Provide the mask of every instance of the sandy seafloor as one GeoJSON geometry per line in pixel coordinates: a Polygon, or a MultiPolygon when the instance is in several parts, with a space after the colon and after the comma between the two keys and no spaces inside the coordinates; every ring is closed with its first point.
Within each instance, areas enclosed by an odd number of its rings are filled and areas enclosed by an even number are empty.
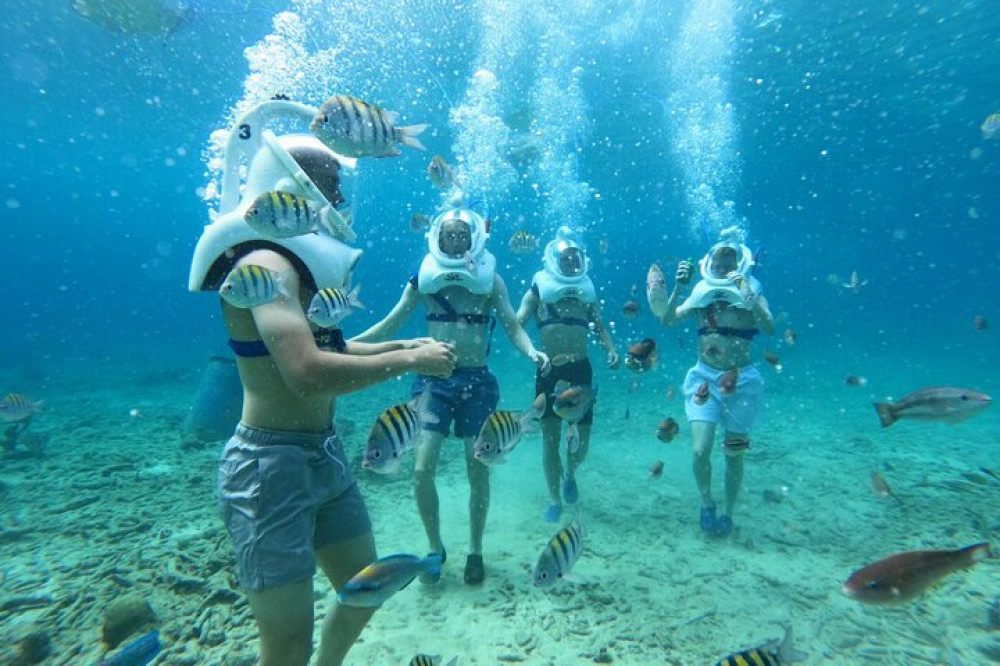
{"type": "MultiPolygon", "coordinates": [[[[880,430],[870,400],[932,384],[954,384],[989,390],[991,368],[970,362],[901,366],[901,357],[916,358],[916,350],[852,369],[850,354],[784,348],[784,372],[762,367],[767,383],[763,412],[747,459],[744,492],[731,539],[706,538],[697,527],[698,500],[690,469],[689,439],[680,398],[666,400],[667,386],[678,385],[693,351],[668,349],[660,369],[644,374],[598,372],[600,392],[590,456],[578,474],[588,538],[575,572],[586,581],[545,592],[531,586],[531,569],[556,527],[540,519],[547,501],[540,461],[540,434],[526,438],[492,477],[492,500],[485,545],[486,583],[471,589],[461,579],[468,540],[467,487],[457,442],[453,440],[438,472],[444,535],[450,558],[441,584],[430,589],[415,583],[384,604],[347,660],[351,664],[405,664],[418,652],[461,658],[459,664],[587,664],[606,654],[616,664],[711,664],[728,653],[778,637],[789,622],[810,664],[996,664],[1000,634],[987,625],[987,608],[1000,593],[1000,566],[995,558],[948,578],[921,599],[900,607],[864,607],[839,593],[845,577],[863,564],[903,550],[961,547],[1000,536],[1000,484],[979,468],[999,468],[997,407],[957,426],[905,422],[880,430]],[[655,440],[655,423],[668,415],[682,420],[682,435],[669,445],[655,440]],[[868,477],[875,468],[887,478],[899,500],[874,495],[868,477]],[[869,375],[866,387],[844,386],[847,371],[869,375]],[[648,468],[658,458],[666,464],[662,478],[650,479],[648,468]],[[625,388],[636,377],[642,384],[634,394],[625,388]]],[[[48,401],[29,431],[48,438],[44,456],[5,458],[0,469],[0,663],[10,663],[19,636],[33,624],[49,632],[54,651],[45,664],[93,664],[101,660],[101,614],[111,601],[129,593],[148,598],[158,616],[165,649],[153,664],[250,665],[254,660],[255,625],[235,585],[228,541],[214,507],[215,462],[220,444],[182,450],[181,424],[197,385],[200,367],[131,367],[124,380],[77,372],[25,379],[5,370],[4,386],[48,401]]],[[[427,551],[407,473],[390,480],[359,477],[374,522],[379,554],[427,551]]],[[[337,418],[350,452],[358,455],[375,414],[407,393],[408,379],[340,399],[337,418]]],[[[533,393],[533,371],[527,361],[502,358],[493,367],[504,367],[502,408],[523,409],[533,393]]],[[[330,588],[317,577],[317,624],[328,604],[330,588]]],[[[722,454],[715,451],[716,499],[721,501],[722,454]]]]}

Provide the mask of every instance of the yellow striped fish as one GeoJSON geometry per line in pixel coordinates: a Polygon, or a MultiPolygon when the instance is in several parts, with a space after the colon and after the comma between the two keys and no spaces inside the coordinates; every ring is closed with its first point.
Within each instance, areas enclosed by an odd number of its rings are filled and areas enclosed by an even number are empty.
{"type": "Polygon", "coordinates": [[[315,294],[311,301],[306,313],[308,319],[321,328],[332,328],[336,326],[355,309],[363,309],[364,305],[359,298],[360,284],[349,292],[333,288],[322,289],[315,294]]]}
{"type": "Polygon", "coordinates": [[[400,466],[402,456],[415,448],[417,439],[424,423],[436,423],[440,419],[428,408],[432,396],[428,386],[417,398],[409,403],[395,405],[383,411],[378,417],[370,433],[363,455],[362,466],[367,469],[380,474],[388,474],[396,472],[400,466]]]}
{"type": "Polygon", "coordinates": [[[792,643],[793,639],[792,627],[787,627],[783,638],[780,642],[775,640],[761,646],[732,654],[715,663],[715,666],[778,666],[806,661],[807,654],[795,649],[792,643]]]}
{"type": "Polygon", "coordinates": [[[320,227],[320,216],[311,206],[309,201],[303,197],[282,191],[267,191],[255,198],[244,214],[244,219],[252,228],[265,237],[276,238],[287,238],[301,235],[315,231],[320,227]]]}
{"type": "Polygon", "coordinates": [[[575,520],[553,536],[543,550],[533,572],[533,580],[536,587],[547,588],[552,586],[564,578],[569,572],[582,553],[586,531],[581,521],[575,520]]]}
{"type": "Polygon", "coordinates": [[[44,400],[38,401],[34,401],[20,394],[12,393],[4,397],[0,402],[0,420],[6,423],[12,423],[26,421],[35,415],[41,413],[44,404],[44,400]]]}
{"type": "Polygon", "coordinates": [[[229,273],[219,290],[220,296],[228,303],[234,307],[242,309],[257,307],[273,301],[280,295],[287,297],[289,296],[283,284],[287,278],[287,272],[278,273],[260,265],[242,265],[229,273]]]}
{"type": "Polygon", "coordinates": [[[536,432],[536,422],[544,412],[546,401],[545,394],[539,394],[530,408],[523,412],[503,411],[494,411],[484,422],[475,445],[474,452],[475,458],[485,465],[497,465],[505,462],[506,455],[514,449],[523,434],[536,432]]]}
{"type": "Polygon", "coordinates": [[[402,144],[422,150],[426,149],[416,137],[428,128],[426,124],[402,127],[394,127],[397,114],[353,97],[345,95],[335,95],[324,102],[309,127],[316,137],[335,152],[348,157],[361,157],[365,156],[382,157],[399,155],[400,151],[395,148],[396,144],[402,144]]]}

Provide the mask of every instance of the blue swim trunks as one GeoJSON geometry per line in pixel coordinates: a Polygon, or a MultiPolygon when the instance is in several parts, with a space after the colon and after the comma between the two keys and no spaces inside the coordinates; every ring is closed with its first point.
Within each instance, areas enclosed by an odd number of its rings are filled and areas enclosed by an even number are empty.
{"type": "Polygon", "coordinates": [[[495,377],[486,366],[456,368],[450,377],[445,378],[417,375],[410,392],[414,396],[422,395],[426,387],[430,387],[431,395],[428,408],[439,419],[437,423],[423,423],[422,427],[430,431],[449,434],[452,421],[454,421],[454,435],[459,438],[478,437],[482,425],[495,409],[499,401],[499,386],[495,377]]]}
{"type": "Polygon", "coordinates": [[[258,429],[241,424],[225,446],[219,465],[218,491],[223,520],[231,536],[241,586],[251,591],[311,579],[316,569],[315,550],[371,532],[369,515],[349,466],[339,437],[333,433],[303,433],[258,429]]]}

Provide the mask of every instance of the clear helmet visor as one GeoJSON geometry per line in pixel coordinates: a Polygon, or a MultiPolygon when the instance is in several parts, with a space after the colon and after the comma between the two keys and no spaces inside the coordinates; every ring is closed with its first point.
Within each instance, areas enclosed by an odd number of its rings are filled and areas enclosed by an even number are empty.
{"type": "Polygon", "coordinates": [[[749,275],[753,260],[751,252],[747,246],[741,244],[725,243],[719,243],[712,247],[701,261],[701,273],[703,278],[709,281],[725,281],[727,275],[735,271],[739,272],[745,275],[749,275]]]}
{"type": "Polygon", "coordinates": [[[547,245],[544,260],[546,268],[552,275],[571,279],[580,277],[586,274],[588,270],[588,261],[584,244],[579,235],[565,225],[557,231],[556,238],[547,245]]]}
{"type": "Polygon", "coordinates": [[[464,263],[466,256],[477,258],[482,252],[489,236],[485,220],[479,215],[470,209],[452,209],[441,214],[434,218],[426,235],[430,253],[441,263],[447,265],[464,263]]]}

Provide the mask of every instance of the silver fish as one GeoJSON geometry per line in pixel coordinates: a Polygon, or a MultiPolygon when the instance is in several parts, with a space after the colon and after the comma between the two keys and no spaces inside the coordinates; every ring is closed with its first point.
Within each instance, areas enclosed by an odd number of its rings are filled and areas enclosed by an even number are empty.
{"type": "Polygon", "coordinates": [[[359,298],[360,285],[358,285],[349,292],[333,288],[320,289],[313,297],[307,310],[306,315],[308,319],[318,326],[324,328],[332,328],[338,325],[344,318],[352,313],[354,309],[365,309],[359,298]]]}
{"type": "Polygon", "coordinates": [[[908,419],[920,421],[935,421],[953,424],[973,417],[991,404],[991,397],[975,390],[953,387],[929,387],[905,395],[901,400],[894,402],[875,402],[873,405],[879,416],[882,427],[889,427],[899,419],[908,419]]]}
{"type": "Polygon", "coordinates": [[[426,170],[429,177],[435,187],[439,189],[450,189],[455,183],[454,174],[452,168],[444,158],[440,155],[435,155],[428,165],[426,170]]]}
{"type": "Polygon", "coordinates": [[[402,153],[394,146],[401,144],[422,150],[426,149],[416,137],[428,128],[426,124],[402,127],[395,127],[396,113],[388,111],[359,99],[345,95],[335,95],[324,102],[310,125],[310,129],[317,138],[337,153],[349,157],[371,156],[376,157],[396,156],[402,153]]]}
{"type": "Polygon", "coordinates": [[[545,394],[539,394],[530,408],[521,413],[502,410],[494,411],[484,422],[475,445],[474,456],[479,462],[490,466],[502,464],[507,456],[518,444],[523,434],[535,432],[537,421],[545,411],[545,394]]]}
{"type": "Polygon", "coordinates": [[[533,579],[535,587],[546,588],[553,586],[567,575],[582,553],[586,531],[581,521],[575,520],[570,524],[564,527],[552,537],[541,553],[533,573],[533,579]]]}
{"type": "Polygon", "coordinates": [[[34,401],[20,394],[12,393],[4,397],[0,402],[0,420],[6,423],[11,423],[25,421],[37,414],[41,413],[44,405],[44,400],[38,401],[34,401]]]}
{"type": "Polygon", "coordinates": [[[282,191],[268,191],[256,197],[244,214],[244,220],[254,229],[264,236],[274,238],[288,238],[316,231],[321,223],[318,213],[312,208],[310,203],[306,198],[282,191]]]}
{"type": "Polygon", "coordinates": [[[415,448],[417,439],[424,423],[436,423],[440,419],[428,408],[431,397],[429,386],[422,394],[409,403],[398,404],[383,411],[376,420],[369,435],[363,455],[362,466],[367,469],[380,474],[388,474],[396,472],[400,466],[402,456],[415,448]]]}
{"type": "Polygon", "coordinates": [[[244,309],[260,306],[272,302],[280,295],[289,297],[284,285],[288,273],[277,273],[265,267],[254,265],[242,265],[229,273],[219,290],[220,296],[228,303],[234,307],[244,309]]]}

